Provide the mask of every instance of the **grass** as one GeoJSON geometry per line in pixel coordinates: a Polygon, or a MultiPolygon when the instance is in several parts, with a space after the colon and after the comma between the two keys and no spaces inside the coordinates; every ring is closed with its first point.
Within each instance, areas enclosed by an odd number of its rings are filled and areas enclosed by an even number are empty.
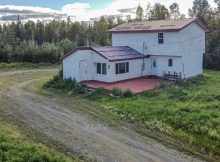
{"type": "MultiPolygon", "coordinates": [[[[191,150],[195,150],[214,159],[220,159],[220,82],[220,72],[216,71],[205,71],[204,75],[188,81],[180,82],[174,85],[164,86],[160,88],[144,92],[143,94],[127,97],[116,98],[108,96],[105,90],[99,89],[91,94],[87,99],[78,99],[80,96],[74,93],[68,93],[73,90],[67,88],[62,89],[55,87],[50,87],[49,90],[52,90],[52,95],[57,95],[63,98],[63,103],[72,105],[75,104],[75,100],[77,100],[77,104],[83,104],[83,106],[77,106],[80,110],[78,111],[83,111],[84,103],[90,102],[92,100],[103,109],[103,112],[112,112],[108,114],[115,114],[125,121],[129,120],[145,127],[138,127],[137,130],[151,130],[172,139],[176,140],[181,145],[185,145],[191,150]]],[[[37,94],[45,84],[46,79],[43,81],[38,81],[33,83],[29,88],[36,89],[34,90],[37,94]]],[[[102,111],[97,109],[98,110],[91,109],[91,114],[98,114],[102,111]]],[[[115,93],[121,94],[121,90],[115,89],[115,93]]],[[[104,113],[103,118],[105,117],[107,113],[104,113]]],[[[86,106],[85,111],[89,110],[86,106]]],[[[117,123],[113,124],[117,126],[117,123]]]]}
{"type": "Polygon", "coordinates": [[[44,63],[39,63],[37,64],[25,62],[18,62],[16,63],[0,63],[0,72],[10,71],[15,70],[23,70],[32,69],[49,67],[53,67],[58,66],[58,64],[44,63]]]}
{"type": "Polygon", "coordinates": [[[147,91],[140,95],[128,98],[118,99],[112,98],[106,95],[95,93],[89,98],[102,104],[104,108],[117,114],[124,118],[142,123],[148,128],[161,131],[174,138],[177,138],[186,142],[190,145],[195,146],[202,152],[219,156],[220,154],[220,72],[214,71],[206,71],[204,75],[195,79],[158,89],[147,91]]]}
{"type": "Polygon", "coordinates": [[[9,86],[17,83],[20,82],[28,80],[35,79],[44,78],[44,77],[48,79],[49,78],[50,78],[57,73],[58,70],[50,70],[46,71],[38,71],[34,72],[32,71],[28,71],[21,73],[16,73],[12,75],[8,75],[7,77],[1,76],[1,73],[0,76],[0,91],[3,90],[4,90],[9,86]]]}
{"type": "MultiPolygon", "coordinates": [[[[2,118],[0,113],[0,161],[8,161],[13,162],[28,161],[32,162],[36,161],[49,162],[67,162],[71,161],[76,162],[82,161],[80,155],[71,155],[71,158],[60,152],[64,151],[56,147],[56,144],[53,144],[54,141],[51,141],[39,133],[36,135],[37,132],[35,132],[26,128],[23,128],[20,124],[9,121],[2,118]],[[48,145],[49,147],[45,146],[48,145]]],[[[39,87],[41,87],[43,83],[57,73],[58,71],[56,68],[55,70],[33,71],[27,71],[20,73],[14,73],[11,75],[4,76],[4,74],[0,74],[0,92],[17,83],[30,80],[35,79],[39,81],[39,87]]],[[[3,99],[2,101],[0,96],[0,107],[7,107],[7,105],[3,99]]]]}
{"type": "Polygon", "coordinates": [[[7,122],[1,118],[0,119],[0,161],[4,161],[17,162],[21,161],[38,162],[38,161],[43,162],[79,162],[79,160],[77,159],[72,159],[67,157],[63,154],[45,146],[44,145],[35,143],[26,136],[24,134],[17,126],[11,123],[7,122]]]}

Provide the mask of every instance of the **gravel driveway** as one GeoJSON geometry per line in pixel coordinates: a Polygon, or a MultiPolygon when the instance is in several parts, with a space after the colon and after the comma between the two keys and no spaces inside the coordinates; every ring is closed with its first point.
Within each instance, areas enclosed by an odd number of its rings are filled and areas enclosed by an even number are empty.
{"type": "MultiPolygon", "coordinates": [[[[63,144],[67,148],[82,153],[85,157],[99,161],[108,162],[193,162],[199,162],[200,160],[194,157],[173,149],[167,147],[153,139],[137,135],[133,130],[128,129],[120,129],[109,125],[89,117],[89,115],[87,114],[80,113],[69,107],[59,103],[59,98],[53,98],[30,93],[22,90],[21,87],[35,80],[27,80],[25,81],[16,83],[9,87],[6,90],[0,91],[0,102],[4,102],[7,106],[0,106],[0,114],[12,117],[17,121],[23,123],[28,127],[35,129],[46,135],[50,138],[63,144]]],[[[13,75],[13,73],[2,73],[0,76],[7,77],[7,75],[13,75]]],[[[87,104],[88,108],[93,105],[87,104]]],[[[19,73],[23,73],[26,71],[22,71],[19,73]]],[[[75,105],[77,107],[77,101],[75,105]]]]}

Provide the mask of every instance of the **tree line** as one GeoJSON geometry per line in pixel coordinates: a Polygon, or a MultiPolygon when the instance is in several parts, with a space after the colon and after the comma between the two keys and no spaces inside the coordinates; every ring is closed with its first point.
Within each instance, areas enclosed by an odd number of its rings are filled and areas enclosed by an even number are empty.
{"type": "MultiPolygon", "coordinates": [[[[71,22],[69,17],[66,21],[53,20],[49,23],[45,23],[38,21],[37,22],[29,21],[23,24],[18,17],[17,21],[7,24],[0,25],[0,62],[31,62],[35,63],[44,62],[59,62],[62,55],[73,48],[81,46],[100,46],[111,45],[111,35],[106,31],[116,26],[125,22],[137,21],[152,20],[175,19],[184,18],[187,16],[180,13],[179,7],[178,3],[173,3],[167,8],[163,5],[159,3],[152,5],[149,2],[145,9],[138,5],[136,12],[136,18],[133,20],[129,14],[125,20],[119,17],[102,17],[92,25],[87,25],[77,22],[71,22]]],[[[206,47],[206,52],[204,56],[204,64],[205,68],[220,69],[220,0],[214,0],[218,7],[214,8],[211,7],[207,0],[194,0],[192,7],[187,14],[191,17],[198,17],[208,25],[214,32],[207,34],[206,47]]]]}

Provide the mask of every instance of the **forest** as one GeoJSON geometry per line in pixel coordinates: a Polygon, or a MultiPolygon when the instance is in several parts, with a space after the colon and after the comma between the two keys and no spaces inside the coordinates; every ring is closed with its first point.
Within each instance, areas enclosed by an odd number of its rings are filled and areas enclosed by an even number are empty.
{"type": "MultiPolygon", "coordinates": [[[[152,5],[149,3],[144,9],[139,5],[136,11],[136,18],[133,20],[129,14],[125,20],[119,17],[105,16],[102,17],[91,26],[86,25],[79,22],[71,22],[69,17],[67,20],[54,20],[46,24],[40,21],[35,22],[31,21],[24,23],[21,22],[18,14],[17,21],[9,24],[4,24],[0,25],[0,63],[25,62],[37,63],[44,62],[56,63],[59,62],[62,55],[71,49],[81,46],[100,46],[111,45],[111,36],[107,31],[113,27],[126,22],[134,21],[155,20],[186,18],[186,15],[180,13],[179,6],[177,3],[173,3],[167,8],[163,5],[159,3],[156,3],[152,5]]],[[[208,25],[212,32],[206,34],[206,51],[204,55],[204,67],[207,69],[213,69],[220,70],[220,0],[214,0],[218,7],[212,8],[207,0],[194,0],[192,8],[188,12],[188,17],[198,17],[208,25]]]]}

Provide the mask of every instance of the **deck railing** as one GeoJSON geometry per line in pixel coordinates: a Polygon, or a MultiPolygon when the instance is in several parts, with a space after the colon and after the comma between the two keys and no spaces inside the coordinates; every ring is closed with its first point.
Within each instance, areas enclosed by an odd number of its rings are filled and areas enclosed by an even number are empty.
{"type": "Polygon", "coordinates": [[[182,75],[180,71],[180,73],[174,72],[176,71],[172,72],[168,71],[166,74],[165,70],[163,74],[163,79],[168,80],[176,80],[174,81],[179,80],[183,79],[182,78],[182,75]]]}

